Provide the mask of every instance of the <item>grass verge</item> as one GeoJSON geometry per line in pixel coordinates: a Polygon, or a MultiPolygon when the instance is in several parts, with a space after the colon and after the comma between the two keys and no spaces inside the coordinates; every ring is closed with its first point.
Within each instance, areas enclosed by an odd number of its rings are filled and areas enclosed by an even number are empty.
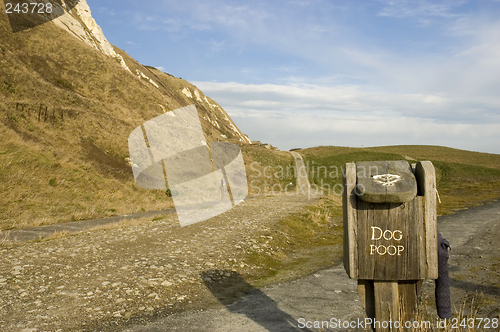
{"type": "Polygon", "coordinates": [[[246,276],[249,282],[258,287],[275,282],[294,279],[333,265],[341,260],[342,252],[342,232],[341,215],[342,211],[338,201],[324,196],[317,203],[307,206],[299,213],[286,216],[273,225],[269,231],[258,233],[258,239],[249,250],[245,260],[248,265],[260,267],[259,272],[246,276]]]}
{"type": "Polygon", "coordinates": [[[341,193],[342,170],[346,163],[350,162],[384,160],[407,160],[410,164],[423,160],[431,160],[436,169],[437,187],[441,201],[437,208],[438,215],[447,215],[459,210],[491,202],[500,198],[500,155],[474,152],[441,147],[407,146],[400,146],[390,147],[358,148],[336,147],[318,147],[299,151],[304,157],[310,182],[340,197],[341,193]]]}

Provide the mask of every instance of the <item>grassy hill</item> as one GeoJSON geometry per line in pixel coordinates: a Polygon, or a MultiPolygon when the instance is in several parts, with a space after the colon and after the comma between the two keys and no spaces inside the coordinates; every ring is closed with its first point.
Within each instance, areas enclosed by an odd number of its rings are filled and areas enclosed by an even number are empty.
{"type": "Polygon", "coordinates": [[[339,188],[342,180],[341,168],[348,162],[379,160],[406,160],[410,163],[423,160],[431,160],[436,168],[437,186],[441,202],[438,206],[438,214],[442,215],[451,213],[456,210],[482,204],[500,198],[500,155],[467,151],[445,147],[435,146],[391,146],[360,148],[323,146],[300,150],[308,167],[310,182],[325,188],[331,188],[332,192],[339,188]]]}
{"type": "MultiPolygon", "coordinates": [[[[0,230],[123,214],[172,207],[172,201],[164,191],[143,189],[136,187],[128,161],[128,136],[132,130],[146,121],[171,110],[191,104],[196,105],[207,141],[230,141],[244,146],[249,142],[219,105],[190,83],[151,67],[141,65],[117,47],[114,52],[122,56],[129,70],[125,70],[118,59],[104,54],[51,22],[17,33],[12,32],[4,7],[0,5],[0,230]]],[[[287,155],[276,157],[289,163],[292,159],[287,155]]],[[[254,160],[249,154],[244,158],[249,166],[254,160]]],[[[263,156],[270,153],[263,148],[251,147],[262,151],[263,156]]]]}

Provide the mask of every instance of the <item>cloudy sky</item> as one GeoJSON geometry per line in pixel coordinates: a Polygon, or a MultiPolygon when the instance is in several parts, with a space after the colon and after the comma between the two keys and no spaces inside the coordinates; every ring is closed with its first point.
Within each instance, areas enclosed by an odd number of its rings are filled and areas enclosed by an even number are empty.
{"type": "Polygon", "coordinates": [[[265,1],[197,0],[87,0],[94,16],[110,42],[126,51],[140,62],[190,81],[215,100],[230,114],[240,129],[254,140],[270,143],[282,149],[322,145],[367,146],[411,144],[441,145],[477,151],[500,153],[500,0],[374,0],[370,1],[328,0],[269,0],[265,1]]]}

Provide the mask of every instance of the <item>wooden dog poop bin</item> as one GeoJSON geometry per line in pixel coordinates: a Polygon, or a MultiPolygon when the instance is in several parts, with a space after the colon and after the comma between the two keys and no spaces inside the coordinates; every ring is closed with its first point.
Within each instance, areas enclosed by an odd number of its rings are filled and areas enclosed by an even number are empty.
{"type": "Polygon", "coordinates": [[[423,279],[438,279],[438,271],[436,205],[436,183],[434,167],[430,161],[422,161],[410,166],[407,161],[373,161],[367,162],[349,163],[345,165],[343,204],[344,241],[343,256],[344,267],[349,277],[358,280],[358,292],[365,307],[367,316],[372,319],[372,328],[377,331],[390,331],[403,330],[405,322],[411,321],[416,308],[419,289],[423,279]]]}

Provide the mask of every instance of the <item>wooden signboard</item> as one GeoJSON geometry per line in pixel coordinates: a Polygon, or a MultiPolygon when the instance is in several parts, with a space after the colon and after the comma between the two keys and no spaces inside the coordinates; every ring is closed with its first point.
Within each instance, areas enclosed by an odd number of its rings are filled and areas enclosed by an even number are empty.
{"type": "Polygon", "coordinates": [[[417,184],[410,166],[406,161],[394,161],[388,162],[378,161],[376,162],[360,162],[356,164],[357,174],[357,232],[358,262],[362,262],[358,267],[358,279],[387,280],[408,280],[421,279],[425,277],[425,255],[421,197],[417,197],[417,184]]]}
{"type": "MultiPolygon", "coordinates": [[[[358,279],[358,292],[366,310],[367,316],[378,321],[411,320],[415,308],[422,279],[438,279],[437,264],[436,180],[434,167],[430,161],[423,161],[411,166],[405,161],[376,161],[376,162],[347,163],[343,180],[344,255],[343,260],[346,271],[350,278],[358,279]]],[[[392,331],[393,329],[377,328],[377,331],[392,331]]]]}
{"type": "Polygon", "coordinates": [[[429,175],[434,169],[430,162],[420,162],[415,166],[416,176],[412,167],[405,161],[364,162],[346,164],[344,183],[344,265],[349,277],[356,279],[387,280],[413,280],[431,278],[437,278],[437,231],[435,213],[435,201],[430,200],[435,193],[435,177],[429,175]],[[422,196],[424,196],[427,209],[424,210],[422,196]],[[434,190],[425,195],[426,190],[434,190]],[[425,187],[426,179],[429,183],[425,187]]]}
{"type": "Polygon", "coordinates": [[[358,225],[357,229],[358,261],[358,270],[357,279],[388,280],[412,280],[425,278],[425,259],[424,234],[422,212],[422,202],[421,197],[416,197],[407,203],[370,203],[360,200],[357,207],[358,225]]]}

